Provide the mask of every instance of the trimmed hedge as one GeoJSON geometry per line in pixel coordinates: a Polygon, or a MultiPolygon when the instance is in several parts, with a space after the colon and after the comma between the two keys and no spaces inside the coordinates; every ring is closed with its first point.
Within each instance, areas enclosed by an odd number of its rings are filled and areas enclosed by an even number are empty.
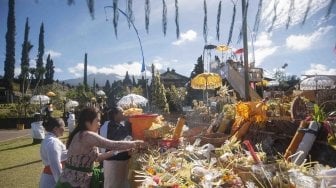
{"type": "Polygon", "coordinates": [[[0,129],[16,129],[17,124],[23,124],[25,125],[25,129],[30,129],[31,127],[31,123],[36,119],[32,118],[6,118],[4,119],[0,119],[0,129]]]}

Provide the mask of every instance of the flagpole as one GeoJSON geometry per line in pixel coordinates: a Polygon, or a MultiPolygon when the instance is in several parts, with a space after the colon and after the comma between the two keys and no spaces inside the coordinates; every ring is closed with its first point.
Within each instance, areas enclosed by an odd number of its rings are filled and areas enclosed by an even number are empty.
{"type": "Polygon", "coordinates": [[[242,12],[243,20],[242,27],[244,51],[244,69],[245,93],[245,99],[246,101],[250,101],[250,94],[249,89],[250,91],[249,80],[249,70],[248,53],[247,35],[247,13],[246,0],[242,0],[242,12]]]}

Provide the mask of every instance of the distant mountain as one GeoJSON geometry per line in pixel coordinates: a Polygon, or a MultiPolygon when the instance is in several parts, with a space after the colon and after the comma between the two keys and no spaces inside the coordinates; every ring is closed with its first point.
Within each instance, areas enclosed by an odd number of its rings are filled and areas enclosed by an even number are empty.
{"type": "MultiPolygon", "coordinates": [[[[94,85],[93,84],[94,78],[95,80],[95,82],[100,86],[104,86],[106,82],[106,80],[110,80],[109,81],[111,85],[115,80],[122,80],[125,78],[120,76],[116,74],[108,74],[98,73],[96,74],[92,74],[88,75],[87,81],[90,86],[94,85]]],[[[62,80],[67,84],[69,84],[73,86],[77,86],[78,84],[83,83],[83,77],[78,78],[65,80],[62,80]]]]}

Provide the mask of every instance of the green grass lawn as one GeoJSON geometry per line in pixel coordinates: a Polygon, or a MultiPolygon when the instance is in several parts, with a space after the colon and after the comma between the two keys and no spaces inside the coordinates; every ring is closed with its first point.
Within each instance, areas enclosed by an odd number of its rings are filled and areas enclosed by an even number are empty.
{"type": "MultiPolygon", "coordinates": [[[[29,136],[3,142],[0,142],[0,188],[37,188],[39,183],[40,174],[43,168],[43,165],[39,154],[40,144],[32,144],[32,137],[29,136]]],[[[62,137],[62,140],[65,141],[66,137],[62,137]]],[[[67,136],[68,133],[64,134],[67,136]]]]}

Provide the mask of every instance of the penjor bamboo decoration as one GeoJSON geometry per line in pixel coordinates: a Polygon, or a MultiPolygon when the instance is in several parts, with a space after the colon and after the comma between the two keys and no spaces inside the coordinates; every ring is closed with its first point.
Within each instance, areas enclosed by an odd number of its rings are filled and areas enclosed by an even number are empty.
{"type": "Polygon", "coordinates": [[[259,0],[258,8],[257,13],[255,19],[254,27],[253,28],[253,32],[256,34],[258,32],[260,21],[261,14],[262,8],[263,0],[259,0]]]}
{"type": "Polygon", "coordinates": [[[328,4],[328,9],[325,17],[328,19],[334,4],[335,4],[335,0],[331,0],[329,6],[328,4]]]}
{"type": "Polygon", "coordinates": [[[133,0],[127,0],[127,9],[126,14],[128,18],[128,20],[127,18],[129,29],[131,26],[131,22],[134,22],[133,7],[132,9],[133,5],[133,0]]]}
{"type": "Polygon", "coordinates": [[[75,3],[75,1],[73,0],[69,0],[67,1],[69,6],[70,5],[71,5],[75,3]]]}
{"type": "Polygon", "coordinates": [[[162,16],[162,24],[164,36],[166,36],[167,26],[167,9],[166,0],[162,0],[163,7],[162,16]]]}
{"type": "Polygon", "coordinates": [[[149,33],[149,24],[150,10],[151,10],[150,5],[150,0],[146,0],[145,3],[145,26],[147,34],[149,33]]]}
{"type": "Polygon", "coordinates": [[[236,11],[236,2],[233,2],[232,0],[232,2],[234,5],[233,9],[233,13],[231,23],[229,34],[229,36],[227,44],[228,46],[231,42],[233,31],[235,21],[236,11]]]}
{"type": "Polygon", "coordinates": [[[208,33],[207,22],[207,7],[206,0],[204,0],[204,8],[203,6],[204,12],[204,16],[203,31],[203,37],[206,44],[207,44],[207,37],[208,33]]]}
{"type": "Polygon", "coordinates": [[[220,25],[221,13],[222,1],[220,1],[218,7],[217,18],[216,33],[217,40],[219,41],[220,35],[220,25]]]}
{"type": "MultiPolygon", "coordinates": [[[[302,25],[304,25],[306,20],[311,7],[312,0],[309,0],[308,3],[305,13],[304,17],[302,21],[302,25]]],[[[335,0],[331,0],[333,1],[335,0]]]]}
{"type": "Polygon", "coordinates": [[[274,2],[273,9],[274,13],[271,25],[268,30],[268,32],[271,32],[273,29],[273,27],[277,18],[277,10],[278,0],[275,0],[274,2]]]}
{"type": "MultiPolygon", "coordinates": [[[[94,0],[87,0],[87,5],[89,9],[90,14],[93,20],[94,18],[94,0]]],[[[73,1],[67,1],[72,3],[70,4],[74,4],[74,2],[73,1]]]]}
{"type": "Polygon", "coordinates": [[[119,17],[118,6],[118,0],[113,0],[113,23],[115,35],[117,38],[117,33],[118,21],[119,17]]]}
{"type": "Polygon", "coordinates": [[[175,0],[175,17],[176,31],[177,38],[179,39],[180,35],[179,22],[179,11],[178,4],[178,0],[175,0]]]}
{"type": "Polygon", "coordinates": [[[291,21],[292,14],[294,10],[294,8],[295,0],[291,0],[290,7],[288,13],[288,17],[286,25],[286,29],[288,29],[291,21]]]}

